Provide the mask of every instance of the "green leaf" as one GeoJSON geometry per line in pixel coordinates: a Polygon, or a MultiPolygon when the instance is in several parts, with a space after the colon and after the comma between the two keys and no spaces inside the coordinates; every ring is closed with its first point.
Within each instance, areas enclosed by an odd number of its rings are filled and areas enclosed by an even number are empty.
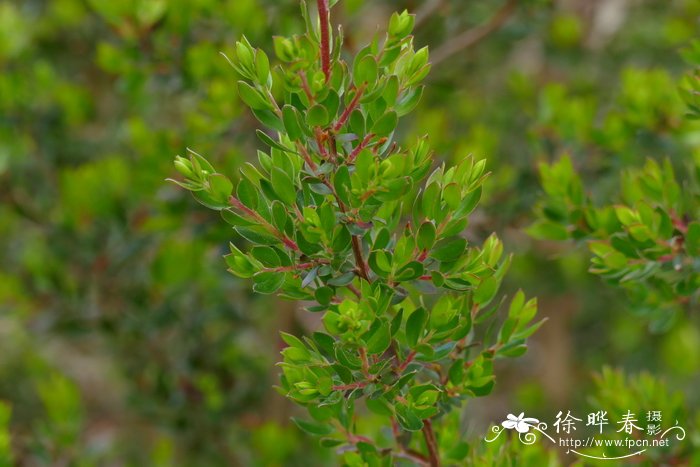
{"type": "Polygon", "coordinates": [[[366,55],[353,65],[353,80],[356,86],[359,86],[363,83],[368,83],[368,87],[372,88],[377,80],[378,70],[378,66],[375,58],[370,55],[366,55]]]}
{"type": "Polygon", "coordinates": [[[554,222],[543,220],[538,220],[525,230],[527,233],[536,239],[561,241],[569,239],[569,232],[565,226],[554,222]]]}
{"type": "Polygon", "coordinates": [[[236,191],[237,197],[240,202],[244,205],[252,210],[256,210],[258,206],[258,189],[246,178],[242,178],[238,184],[236,191]]]}
{"type": "Polygon", "coordinates": [[[474,292],[474,302],[479,304],[481,306],[485,306],[493,299],[497,292],[500,284],[497,278],[493,276],[491,276],[482,280],[478,287],[474,292]]]}
{"type": "Polygon", "coordinates": [[[233,185],[227,177],[221,174],[212,174],[208,176],[209,190],[211,197],[223,206],[228,206],[230,197],[233,189],[233,185]]]}
{"type": "Polygon", "coordinates": [[[467,243],[466,239],[458,236],[454,236],[449,238],[442,240],[436,244],[430,254],[430,256],[439,261],[448,262],[455,261],[461,257],[465,250],[467,243]]]}
{"type": "Polygon", "coordinates": [[[270,63],[268,58],[264,51],[257,49],[255,56],[255,61],[257,77],[261,85],[267,86],[268,80],[270,76],[270,63]]]}
{"type": "Polygon", "coordinates": [[[334,179],[334,187],[337,195],[342,202],[347,205],[351,204],[350,194],[351,186],[351,181],[349,171],[347,166],[343,165],[338,168],[335,174],[334,179]]]}
{"type": "Polygon", "coordinates": [[[380,137],[387,136],[392,133],[395,129],[398,123],[398,114],[394,111],[389,111],[376,121],[373,126],[371,132],[380,137]]]}
{"type": "Polygon", "coordinates": [[[461,187],[455,183],[450,183],[443,188],[443,198],[447,205],[451,210],[455,210],[459,207],[461,200],[461,187]]]}
{"type": "Polygon", "coordinates": [[[423,222],[419,228],[416,239],[418,247],[422,250],[430,250],[434,244],[436,237],[436,230],[435,225],[431,222],[427,221],[423,222]]]}
{"type": "Polygon", "coordinates": [[[288,221],[289,217],[286,209],[283,203],[277,200],[274,200],[271,205],[271,208],[274,225],[281,231],[284,231],[288,221]]]}
{"type": "Polygon", "coordinates": [[[252,109],[254,116],[262,123],[266,126],[279,132],[284,132],[284,127],[282,122],[276,113],[270,110],[264,109],[252,109]]]}
{"type": "Polygon", "coordinates": [[[271,179],[272,187],[275,192],[286,205],[294,205],[296,200],[296,189],[290,177],[278,167],[274,167],[271,171],[271,179]]]}
{"type": "Polygon", "coordinates": [[[398,331],[399,330],[403,320],[403,309],[400,309],[396,315],[392,320],[390,328],[390,332],[391,336],[394,336],[398,331]]]}
{"type": "Polygon", "coordinates": [[[341,445],[346,443],[347,442],[341,439],[327,438],[321,438],[319,442],[321,446],[321,447],[328,448],[333,448],[341,445]]]}
{"type": "Polygon", "coordinates": [[[525,303],[525,295],[522,290],[518,290],[512,300],[509,308],[508,317],[518,317],[522,310],[525,303]]]}
{"type": "Polygon", "coordinates": [[[307,433],[312,435],[319,436],[325,436],[329,435],[335,431],[331,425],[315,422],[303,420],[299,419],[295,417],[292,417],[293,422],[302,430],[307,433]]]}
{"type": "Polygon", "coordinates": [[[258,90],[243,81],[238,81],[238,91],[240,96],[244,103],[252,109],[259,110],[267,109],[271,107],[269,103],[258,90]]]}
{"type": "Polygon", "coordinates": [[[314,127],[326,126],[329,122],[330,118],[329,114],[326,108],[319,104],[314,104],[307,112],[306,117],[306,121],[309,126],[314,127]]]}
{"type": "Polygon", "coordinates": [[[390,403],[387,402],[385,398],[381,397],[374,399],[366,399],[365,403],[368,409],[372,412],[378,415],[388,417],[393,416],[393,412],[390,403]]]}
{"type": "Polygon", "coordinates": [[[316,289],[314,294],[315,298],[318,303],[322,305],[327,306],[331,303],[331,301],[335,294],[333,289],[327,286],[323,286],[316,289]]]}
{"type": "Polygon", "coordinates": [[[236,227],[236,231],[244,238],[250,242],[254,244],[267,245],[274,245],[279,243],[279,239],[272,235],[268,232],[256,226],[250,227],[236,227]]]}
{"type": "Polygon", "coordinates": [[[450,367],[448,373],[449,380],[452,384],[456,386],[460,386],[464,379],[464,360],[460,358],[454,361],[450,367]]]}
{"type": "Polygon", "coordinates": [[[416,346],[423,333],[426,324],[428,319],[428,312],[422,307],[413,311],[406,321],[406,327],[405,331],[408,345],[412,348],[416,346]]]}
{"type": "Polygon", "coordinates": [[[412,409],[403,404],[397,404],[395,407],[397,419],[400,425],[404,430],[414,432],[419,431],[423,428],[423,424],[422,420],[418,417],[412,409]]]}
{"type": "Polygon", "coordinates": [[[368,354],[381,354],[388,348],[391,342],[390,328],[389,324],[381,320],[380,323],[376,330],[372,333],[370,337],[366,342],[368,354]]]}
{"type": "Polygon", "coordinates": [[[282,109],[283,115],[283,122],[287,133],[291,140],[295,141],[299,140],[303,137],[303,133],[300,124],[300,116],[297,110],[293,106],[289,105],[285,105],[282,109]]]}
{"type": "Polygon", "coordinates": [[[283,285],[285,278],[285,274],[280,272],[264,271],[253,276],[254,285],[253,288],[255,292],[265,294],[271,294],[278,290],[283,285]]]}
{"type": "Polygon", "coordinates": [[[268,246],[256,246],[251,249],[251,255],[266,267],[269,268],[279,267],[281,263],[280,259],[274,249],[268,246]]]}
{"type": "Polygon", "coordinates": [[[417,87],[410,89],[403,94],[397,103],[395,108],[399,117],[401,117],[409,113],[417,106],[421,99],[424,91],[424,87],[425,86],[421,85],[417,87]]]}
{"type": "Polygon", "coordinates": [[[614,207],[615,211],[618,218],[622,224],[627,225],[635,224],[640,222],[639,214],[627,206],[619,205],[614,207]]]}
{"type": "Polygon", "coordinates": [[[256,132],[257,137],[263,142],[273,148],[279,149],[279,150],[287,152],[294,152],[277,141],[276,141],[264,132],[258,129],[256,132]]]}
{"type": "Polygon", "coordinates": [[[249,259],[231,244],[231,249],[232,253],[224,256],[230,272],[239,277],[246,278],[250,278],[257,272],[257,268],[253,265],[249,259]]]}
{"type": "Polygon", "coordinates": [[[355,276],[354,272],[350,271],[340,275],[340,276],[335,277],[328,281],[328,284],[334,286],[345,286],[351,283],[355,276]]]}
{"type": "Polygon", "coordinates": [[[368,264],[374,273],[383,278],[388,278],[388,277],[392,270],[392,259],[391,254],[384,250],[377,250],[371,252],[369,258],[368,264]]]}
{"type": "Polygon", "coordinates": [[[502,348],[498,350],[497,355],[501,356],[513,358],[519,357],[527,352],[527,345],[523,344],[512,346],[507,346],[502,348]]]}
{"type": "Polygon", "coordinates": [[[417,261],[412,261],[399,270],[395,277],[398,282],[411,281],[417,279],[423,275],[424,269],[423,264],[417,261]]]}

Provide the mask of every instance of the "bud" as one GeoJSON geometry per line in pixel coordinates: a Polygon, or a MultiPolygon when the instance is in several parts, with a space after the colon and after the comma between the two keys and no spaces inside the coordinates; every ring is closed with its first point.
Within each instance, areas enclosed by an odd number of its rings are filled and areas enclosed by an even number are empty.
{"type": "Polygon", "coordinates": [[[319,92],[324,89],[326,81],[324,73],[319,69],[313,76],[311,85],[313,92],[319,92]]]}
{"type": "Polygon", "coordinates": [[[194,179],[196,178],[192,169],[191,161],[185,158],[180,156],[176,156],[174,163],[176,169],[184,176],[189,179],[194,179]]]}
{"type": "Polygon", "coordinates": [[[290,62],[294,60],[295,56],[295,50],[292,41],[284,37],[278,36],[274,36],[273,41],[274,49],[275,53],[280,60],[284,62],[290,62]]]}
{"type": "Polygon", "coordinates": [[[415,16],[410,14],[405,9],[401,14],[393,13],[390,19],[389,35],[398,39],[402,39],[411,33],[414,25],[415,16]]]}
{"type": "Polygon", "coordinates": [[[319,392],[318,391],[311,382],[303,381],[301,382],[295,383],[295,387],[296,387],[300,394],[307,396],[316,394],[319,392]]]}
{"type": "Polygon", "coordinates": [[[252,47],[240,41],[236,43],[236,52],[239,62],[240,66],[245,70],[249,72],[255,69],[254,66],[254,53],[252,47]]]}

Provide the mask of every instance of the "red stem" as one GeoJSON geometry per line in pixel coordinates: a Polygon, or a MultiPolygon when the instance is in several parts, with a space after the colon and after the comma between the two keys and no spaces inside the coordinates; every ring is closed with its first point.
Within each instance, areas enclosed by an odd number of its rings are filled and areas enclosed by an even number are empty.
{"type": "Polygon", "coordinates": [[[414,350],[409,353],[404,362],[401,363],[397,369],[400,375],[413,360],[414,359],[417,352],[414,350]]]}
{"type": "Polygon", "coordinates": [[[317,166],[306,149],[301,143],[297,142],[297,147],[302,156],[302,157],[309,166],[310,169],[315,173],[317,169],[317,166]]]}
{"type": "Polygon", "coordinates": [[[356,235],[352,235],[351,242],[353,252],[358,269],[358,275],[363,279],[369,282],[368,267],[364,260],[362,252],[362,248],[359,237],[356,235]]]}
{"type": "Polygon", "coordinates": [[[336,123],[333,128],[334,131],[339,131],[346,122],[350,116],[351,112],[356,108],[363,94],[366,87],[367,83],[362,83],[359,88],[356,89],[355,95],[351,101],[345,109],[336,123]]]}
{"type": "Polygon", "coordinates": [[[375,135],[371,133],[366,135],[362,141],[358,145],[349,155],[347,159],[348,163],[352,163],[362,150],[368,145],[371,140],[375,135]]]}
{"type": "Polygon", "coordinates": [[[230,204],[241,211],[246,215],[259,223],[274,235],[289,248],[295,251],[299,251],[298,245],[291,239],[268,222],[256,212],[247,207],[239,200],[234,196],[230,196],[229,200],[230,204]]]}
{"type": "Polygon", "coordinates": [[[354,389],[366,387],[365,386],[369,383],[365,381],[360,381],[362,382],[349,383],[351,384],[343,385],[337,385],[332,387],[333,390],[336,390],[341,391],[354,389]]]}
{"type": "Polygon", "coordinates": [[[321,59],[322,69],[327,83],[329,81],[331,72],[330,59],[330,46],[329,23],[329,11],[328,0],[317,0],[318,11],[320,24],[320,39],[321,59]]]}
{"type": "Polygon", "coordinates": [[[322,260],[316,262],[311,262],[301,263],[296,265],[286,266],[282,266],[268,269],[269,271],[276,272],[289,272],[293,271],[310,269],[317,266],[321,264],[328,264],[328,261],[322,260]]]}
{"type": "Polygon", "coordinates": [[[370,377],[369,370],[369,363],[367,357],[366,349],[364,347],[360,347],[359,349],[359,353],[362,364],[362,371],[365,377],[368,378],[370,377]]]}
{"type": "Polygon", "coordinates": [[[302,88],[309,101],[310,105],[314,104],[315,100],[312,93],[310,88],[308,82],[306,75],[303,70],[299,72],[301,81],[302,88]]]}

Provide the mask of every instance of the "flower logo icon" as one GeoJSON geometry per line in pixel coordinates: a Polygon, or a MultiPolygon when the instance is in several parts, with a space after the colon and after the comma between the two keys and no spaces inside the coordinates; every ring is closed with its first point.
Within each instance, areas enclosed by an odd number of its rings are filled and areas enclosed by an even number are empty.
{"type": "Polygon", "coordinates": [[[507,420],[502,422],[502,426],[507,429],[515,429],[520,433],[528,433],[530,428],[537,425],[539,422],[539,420],[532,418],[524,418],[524,411],[517,416],[510,414],[507,415],[507,420]]]}

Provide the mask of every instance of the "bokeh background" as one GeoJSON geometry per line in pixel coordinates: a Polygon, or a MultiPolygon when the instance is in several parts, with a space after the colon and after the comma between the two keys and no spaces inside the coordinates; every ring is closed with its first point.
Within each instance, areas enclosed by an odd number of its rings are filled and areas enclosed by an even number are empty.
{"type": "MultiPolygon", "coordinates": [[[[165,178],[175,176],[171,158],[191,147],[232,176],[244,161],[255,159],[257,122],[236,97],[236,74],[222,57],[241,35],[271,53],[271,36],[298,33],[303,28],[297,0],[0,0],[0,401],[1,448],[11,438],[13,454],[2,465],[303,466],[334,465],[334,457],[287,420],[298,411],[275,391],[280,330],[303,334],[319,325],[291,303],[252,294],[249,284],[228,274],[221,258],[233,236],[230,228],[165,178]]],[[[594,375],[608,365],[632,375],[645,371],[677,393],[688,419],[694,418],[700,374],[700,331],[692,313],[662,327],[648,322],[625,294],[588,273],[588,253],[577,245],[535,241],[526,234],[540,190],[536,164],[570,153],[596,199],[608,202],[619,189],[619,172],[650,157],[678,162],[697,156],[699,125],[686,121],[676,85],[687,68],[678,52],[699,34],[700,0],[343,0],[333,9],[333,22],[343,24],[348,54],[358,49],[386,24],[392,11],[406,9],[417,14],[416,45],[429,45],[434,63],[422,104],[399,128],[405,139],[428,134],[439,160],[454,161],[470,153],[486,158],[492,174],[482,204],[473,217],[468,235],[478,241],[496,231],[516,257],[505,288],[539,296],[541,313],[550,319],[536,335],[526,356],[498,366],[496,392],[465,407],[464,438],[478,440],[507,413],[523,411],[549,421],[562,409],[588,408],[597,391],[594,375]]]]}

